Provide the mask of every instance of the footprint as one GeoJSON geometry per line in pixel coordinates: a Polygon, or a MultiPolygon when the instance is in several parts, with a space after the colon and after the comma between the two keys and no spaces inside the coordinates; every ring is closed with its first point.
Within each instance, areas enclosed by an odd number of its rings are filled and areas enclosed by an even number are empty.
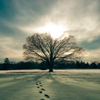
{"type": "Polygon", "coordinates": [[[42,100],[46,100],[44,99],[39,99],[42,100]]]}
{"type": "Polygon", "coordinates": [[[38,85],[37,82],[36,85],[38,85]]]}
{"type": "Polygon", "coordinates": [[[36,88],[41,88],[39,86],[36,88]]]}
{"type": "Polygon", "coordinates": [[[50,96],[46,94],[44,94],[45,97],[50,98],[50,96]]]}
{"type": "Polygon", "coordinates": [[[41,85],[40,85],[41,87],[43,86],[41,85]]]}
{"type": "Polygon", "coordinates": [[[45,91],[45,89],[41,88],[41,90],[45,91]]]}
{"type": "Polygon", "coordinates": [[[39,91],[40,95],[42,92],[43,91],[39,91]]]}

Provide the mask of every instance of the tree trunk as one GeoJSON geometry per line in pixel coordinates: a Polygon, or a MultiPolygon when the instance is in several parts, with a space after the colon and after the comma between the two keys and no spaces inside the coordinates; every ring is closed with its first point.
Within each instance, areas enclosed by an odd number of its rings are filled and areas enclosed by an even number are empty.
{"type": "Polygon", "coordinates": [[[49,64],[49,72],[53,72],[53,64],[54,64],[52,60],[49,64]]]}
{"type": "Polygon", "coordinates": [[[52,46],[51,44],[50,50],[51,52],[50,57],[49,68],[49,72],[53,72],[53,68],[54,62],[53,57],[52,46]]]}
{"type": "Polygon", "coordinates": [[[53,72],[53,67],[50,66],[49,71],[49,72],[53,72]]]}

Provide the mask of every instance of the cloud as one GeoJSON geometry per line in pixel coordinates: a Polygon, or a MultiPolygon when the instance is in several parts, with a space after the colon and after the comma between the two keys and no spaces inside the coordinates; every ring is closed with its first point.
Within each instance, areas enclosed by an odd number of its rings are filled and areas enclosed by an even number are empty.
{"type": "Polygon", "coordinates": [[[23,49],[22,51],[22,46],[21,45],[23,44],[17,41],[16,42],[11,38],[5,37],[7,38],[3,37],[5,38],[0,38],[0,58],[4,58],[2,59],[6,58],[15,59],[19,59],[19,60],[23,58],[22,53],[23,49]]]}
{"type": "Polygon", "coordinates": [[[91,41],[92,42],[85,41],[81,42],[80,45],[81,46],[86,49],[89,50],[91,50],[100,49],[100,37],[96,37],[95,40],[91,41]]]}
{"type": "Polygon", "coordinates": [[[95,49],[97,50],[88,50],[84,52],[84,56],[83,60],[88,61],[96,61],[96,60],[100,61],[100,49],[95,49]]]}
{"type": "MultiPolygon", "coordinates": [[[[99,36],[100,32],[100,23],[99,25],[100,19],[100,5],[99,0],[81,0],[77,0],[77,2],[74,0],[56,0],[58,1],[51,6],[48,7],[52,8],[48,10],[48,12],[46,11],[43,9],[49,9],[44,6],[41,7],[43,7],[42,10],[37,11],[37,14],[35,14],[36,12],[34,12],[36,10],[32,10],[34,11],[32,12],[36,15],[32,15],[35,16],[36,20],[33,20],[32,18],[31,22],[35,21],[33,22],[35,23],[31,23],[29,26],[27,25],[21,28],[22,29],[26,30],[31,28],[33,31],[31,33],[34,31],[35,33],[37,28],[38,31],[40,31],[40,27],[45,27],[45,24],[49,23],[60,24],[64,26],[66,31],[70,32],[68,33],[71,34],[72,34],[80,41],[78,42],[87,40],[90,41],[94,40],[96,36],[99,36]],[[46,13],[38,13],[42,11],[43,12],[45,11],[45,12],[46,13]]],[[[28,13],[27,16],[31,18],[28,13]]],[[[28,10],[24,10],[24,12],[26,11],[28,10]]],[[[26,16],[25,12],[24,15],[26,16]]]]}

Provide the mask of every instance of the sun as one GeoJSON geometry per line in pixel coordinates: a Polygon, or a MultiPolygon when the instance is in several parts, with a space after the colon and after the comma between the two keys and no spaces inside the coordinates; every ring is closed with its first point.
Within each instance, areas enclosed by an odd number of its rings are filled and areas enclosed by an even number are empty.
{"type": "Polygon", "coordinates": [[[67,29],[63,26],[61,25],[57,25],[53,23],[48,23],[40,29],[39,29],[42,33],[46,33],[44,32],[49,33],[50,33],[53,38],[57,38],[61,36],[67,29]]]}

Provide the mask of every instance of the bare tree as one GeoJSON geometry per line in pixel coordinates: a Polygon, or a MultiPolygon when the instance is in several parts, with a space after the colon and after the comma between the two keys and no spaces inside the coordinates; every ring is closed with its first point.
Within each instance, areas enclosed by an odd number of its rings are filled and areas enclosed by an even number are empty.
{"type": "Polygon", "coordinates": [[[64,37],[63,35],[58,38],[54,39],[52,38],[50,34],[44,33],[46,34],[40,34],[36,33],[31,36],[26,38],[27,43],[23,45],[23,49],[25,50],[24,53],[25,60],[30,61],[43,61],[47,62],[47,63],[49,67],[49,72],[53,72],[53,66],[55,61],[71,61],[69,60],[73,61],[71,60],[75,61],[78,60],[82,57],[81,54],[81,53],[83,50],[82,48],[77,46],[75,39],[73,36],[64,37]]]}

